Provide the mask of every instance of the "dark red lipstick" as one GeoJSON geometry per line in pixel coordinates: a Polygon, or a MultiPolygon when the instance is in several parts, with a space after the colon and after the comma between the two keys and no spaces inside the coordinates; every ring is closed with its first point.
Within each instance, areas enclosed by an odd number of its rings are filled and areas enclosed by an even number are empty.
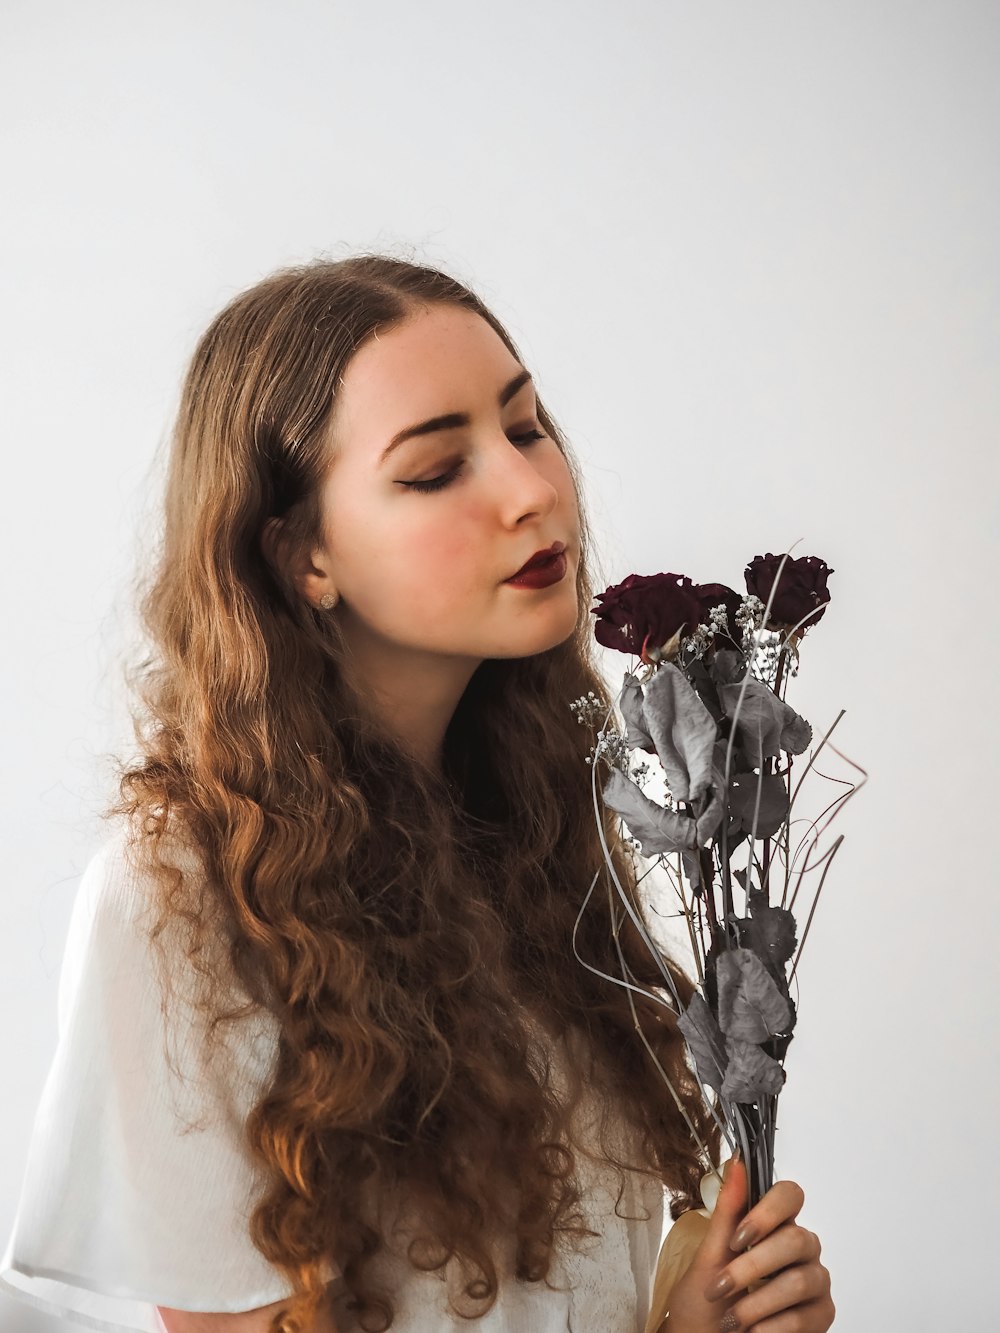
{"type": "Polygon", "coordinates": [[[542,588],[559,581],[565,576],[567,565],[564,542],[556,541],[548,548],[538,551],[514,574],[504,581],[514,586],[529,588],[542,588]]]}

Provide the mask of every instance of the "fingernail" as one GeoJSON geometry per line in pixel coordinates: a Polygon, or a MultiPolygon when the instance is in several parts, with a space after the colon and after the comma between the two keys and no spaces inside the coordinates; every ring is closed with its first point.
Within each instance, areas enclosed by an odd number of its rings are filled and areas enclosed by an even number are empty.
{"type": "Polygon", "coordinates": [[[736,1250],[741,1250],[753,1243],[755,1233],[753,1227],[741,1227],[736,1233],[731,1243],[731,1249],[736,1250]]]}
{"type": "Polygon", "coordinates": [[[733,1333],[740,1328],[740,1322],[738,1317],[731,1311],[724,1316],[719,1325],[720,1333],[733,1333]]]}
{"type": "Polygon", "coordinates": [[[718,1279],[706,1292],[706,1298],[709,1300],[715,1300],[725,1295],[732,1289],[733,1281],[729,1274],[723,1273],[718,1279]]]}

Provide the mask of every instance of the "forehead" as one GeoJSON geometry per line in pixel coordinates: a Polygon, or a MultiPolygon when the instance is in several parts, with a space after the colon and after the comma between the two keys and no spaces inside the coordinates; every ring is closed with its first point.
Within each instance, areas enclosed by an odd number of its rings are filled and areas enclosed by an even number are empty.
{"type": "Polygon", "coordinates": [[[369,449],[380,448],[394,433],[423,418],[455,411],[496,411],[496,394],[522,366],[488,322],[471,310],[443,305],[418,312],[387,332],[375,332],[352,357],[339,384],[334,410],[338,441],[344,449],[365,440],[369,449]]]}

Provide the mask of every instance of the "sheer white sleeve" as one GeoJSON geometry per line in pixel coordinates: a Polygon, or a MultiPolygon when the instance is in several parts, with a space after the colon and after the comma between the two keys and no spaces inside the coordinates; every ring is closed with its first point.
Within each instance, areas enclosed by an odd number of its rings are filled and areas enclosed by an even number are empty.
{"type": "Polygon", "coordinates": [[[0,1282],[7,1294],[106,1333],[163,1333],[156,1306],[198,1311],[233,1312],[264,1306],[292,1294],[281,1273],[256,1250],[248,1233],[249,1218],[264,1185],[243,1143],[245,1120],[269,1075],[278,1044],[274,1015],[242,1019],[235,1061],[224,1061],[225,1074],[202,1067],[199,1044],[204,1028],[191,1021],[194,967],[181,952],[171,963],[171,1002],[163,1006],[154,948],[144,933],[151,893],[149,880],[135,870],[123,827],[104,842],[85,868],[74,900],[59,982],[57,1043],[35,1117],[14,1226],[0,1265],[0,1282]]]}

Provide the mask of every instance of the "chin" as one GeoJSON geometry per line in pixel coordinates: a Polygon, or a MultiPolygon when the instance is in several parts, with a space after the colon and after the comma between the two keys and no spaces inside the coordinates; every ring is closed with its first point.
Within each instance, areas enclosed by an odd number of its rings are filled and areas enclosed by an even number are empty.
{"type": "Polygon", "coordinates": [[[550,626],[548,634],[524,635],[523,647],[519,650],[505,652],[503,656],[532,656],[557,647],[572,637],[576,629],[577,619],[575,614],[571,617],[567,617],[557,625],[550,626]]]}

